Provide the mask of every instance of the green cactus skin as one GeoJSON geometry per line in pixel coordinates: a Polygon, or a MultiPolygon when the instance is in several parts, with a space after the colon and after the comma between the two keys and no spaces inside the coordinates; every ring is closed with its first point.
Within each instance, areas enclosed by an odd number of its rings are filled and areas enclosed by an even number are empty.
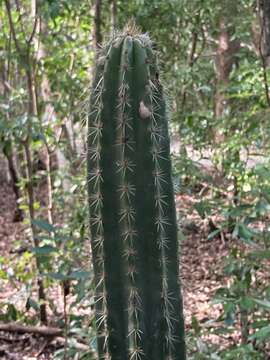
{"type": "Polygon", "coordinates": [[[116,36],[99,53],[91,94],[88,133],[88,183],[91,239],[96,291],[95,300],[98,350],[99,359],[124,360],[186,360],[182,301],[180,291],[176,216],[171,175],[170,151],[165,98],[158,77],[159,72],[155,52],[147,35],[141,35],[132,30],[116,36]]]}

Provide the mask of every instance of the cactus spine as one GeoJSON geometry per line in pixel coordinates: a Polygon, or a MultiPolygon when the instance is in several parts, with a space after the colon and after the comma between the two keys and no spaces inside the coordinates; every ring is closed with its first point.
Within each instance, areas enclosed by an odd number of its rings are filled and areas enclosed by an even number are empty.
{"type": "Polygon", "coordinates": [[[96,289],[96,318],[99,358],[115,360],[185,360],[184,325],[179,281],[178,262],[177,230],[169,153],[169,142],[165,101],[162,87],[158,77],[159,72],[155,52],[147,35],[140,35],[133,29],[129,29],[122,34],[116,36],[100,51],[91,93],[88,135],[88,183],[91,237],[96,289]]]}

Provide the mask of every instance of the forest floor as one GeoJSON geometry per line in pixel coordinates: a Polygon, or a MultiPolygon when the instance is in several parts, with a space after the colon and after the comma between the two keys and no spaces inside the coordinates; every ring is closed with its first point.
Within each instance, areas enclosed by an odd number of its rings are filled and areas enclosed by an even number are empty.
{"type": "MultiPolygon", "coordinates": [[[[228,255],[229,243],[218,237],[211,240],[207,240],[208,231],[206,223],[192,210],[195,200],[192,196],[180,195],[176,199],[177,207],[180,217],[184,219],[182,226],[184,235],[181,246],[181,273],[183,289],[184,305],[186,324],[187,329],[190,329],[196,318],[200,326],[209,324],[214,325],[221,313],[221,305],[213,305],[211,301],[217,289],[224,284],[224,278],[222,274],[223,260],[228,255]]],[[[2,331],[0,334],[0,358],[10,360],[52,359],[54,348],[46,338],[34,336],[30,334],[16,335],[2,331]]],[[[14,217],[15,201],[12,188],[4,178],[0,171],[1,178],[0,179],[0,257],[9,258],[14,256],[13,249],[17,247],[17,243],[24,235],[24,226],[22,223],[13,221],[14,217]]],[[[14,284],[6,284],[4,288],[0,289],[0,304],[4,302],[10,297],[14,297],[15,293],[20,291],[20,284],[16,284],[18,289],[14,288],[14,284]]],[[[212,334],[210,339],[205,339],[220,344],[220,337],[216,337],[212,334]]],[[[235,334],[235,337],[231,336],[229,340],[237,343],[239,334],[235,334]]],[[[62,298],[53,300],[58,303],[62,303],[62,298]]],[[[225,345],[229,339],[225,339],[225,345]]],[[[21,256],[16,253],[16,257],[21,256]]]]}

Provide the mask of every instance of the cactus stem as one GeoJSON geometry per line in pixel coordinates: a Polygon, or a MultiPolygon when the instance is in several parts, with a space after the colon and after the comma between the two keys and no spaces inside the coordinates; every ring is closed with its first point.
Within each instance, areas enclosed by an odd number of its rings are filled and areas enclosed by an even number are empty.
{"type": "Polygon", "coordinates": [[[88,138],[89,137],[91,137],[92,142],[95,143],[98,141],[100,141],[102,131],[102,127],[101,125],[99,126],[92,126],[89,130],[88,138]]]}
{"type": "Polygon", "coordinates": [[[90,199],[91,200],[90,205],[90,206],[94,208],[95,211],[97,211],[97,210],[102,208],[103,201],[102,196],[100,192],[96,192],[98,193],[93,194],[90,199]]]}
{"type": "Polygon", "coordinates": [[[136,349],[131,349],[130,354],[130,360],[140,360],[144,354],[144,352],[139,348],[134,348],[136,349]]]}
{"type": "Polygon", "coordinates": [[[128,199],[128,201],[130,201],[130,197],[135,195],[135,186],[129,183],[123,183],[125,184],[121,184],[118,189],[118,192],[120,192],[120,199],[121,199],[126,196],[128,199]]]}
{"type": "Polygon", "coordinates": [[[119,168],[117,172],[122,172],[124,177],[126,176],[126,171],[134,172],[134,169],[135,165],[131,160],[127,159],[124,159],[120,162],[118,162],[116,163],[119,168]]]}
{"type": "Polygon", "coordinates": [[[98,166],[97,168],[90,172],[88,182],[93,182],[94,180],[94,187],[97,188],[98,188],[100,183],[103,182],[102,173],[101,169],[98,166]]]}
{"type": "Polygon", "coordinates": [[[173,360],[174,356],[179,360],[185,360],[184,332],[181,311],[181,300],[178,279],[177,229],[172,186],[165,98],[159,78],[155,52],[147,35],[140,35],[130,26],[126,33],[117,35],[100,52],[92,91],[88,133],[88,180],[91,238],[96,288],[96,312],[99,359],[147,360],[173,360]]]}
{"type": "Polygon", "coordinates": [[[128,207],[123,209],[121,209],[120,213],[120,217],[119,222],[122,222],[124,220],[128,222],[128,224],[135,220],[135,210],[131,207],[128,204],[128,207]]]}

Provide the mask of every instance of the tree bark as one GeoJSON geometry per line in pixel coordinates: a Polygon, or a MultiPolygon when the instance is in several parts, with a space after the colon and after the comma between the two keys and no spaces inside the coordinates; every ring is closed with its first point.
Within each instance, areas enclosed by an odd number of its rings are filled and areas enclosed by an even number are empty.
{"type": "Polygon", "coordinates": [[[112,32],[113,34],[116,29],[117,25],[117,5],[116,0],[111,0],[111,22],[112,32]]]}
{"type": "Polygon", "coordinates": [[[258,0],[258,12],[260,33],[258,37],[258,49],[259,55],[261,59],[263,74],[263,80],[265,91],[266,100],[269,107],[270,107],[270,98],[268,80],[267,70],[270,66],[270,4],[269,0],[258,0]]]}
{"type": "Polygon", "coordinates": [[[13,151],[5,150],[5,148],[4,147],[3,151],[8,163],[9,174],[10,174],[13,191],[15,195],[16,202],[16,206],[14,215],[13,220],[17,222],[18,221],[22,221],[23,219],[23,212],[20,208],[18,202],[21,196],[19,185],[19,177],[17,169],[14,162],[13,151]]]}
{"type": "Polygon", "coordinates": [[[261,34],[260,39],[260,46],[262,54],[265,59],[268,68],[270,65],[270,4],[269,0],[259,0],[258,6],[260,21],[261,34]]]}
{"type": "MultiPolygon", "coordinates": [[[[44,110],[42,116],[40,120],[41,124],[42,129],[44,124],[46,126],[51,123],[55,133],[58,131],[54,125],[56,117],[56,113],[54,107],[50,102],[51,98],[51,90],[49,80],[45,73],[43,73],[41,78],[40,89],[40,94],[41,100],[45,103],[44,110]]],[[[52,153],[50,149],[45,136],[44,137],[44,144],[45,166],[46,170],[47,190],[47,217],[48,221],[51,225],[54,223],[53,204],[53,189],[52,166],[52,153]]],[[[39,39],[36,39],[38,52],[37,50],[36,61],[38,62],[46,56],[46,51],[42,41],[42,35],[45,35],[46,31],[46,25],[39,15],[38,24],[38,31],[39,39]]]]}
{"type": "MultiPolygon", "coordinates": [[[[226,5],[224,1],[224,11],[219,20],[219,27],[218,46],[215,60],[216,76],[216,91],[214,101],[214,115],[217,120],[221,121],[225,114],[230,113],[230,106],[229,101],[226,95],[226,91],[230,82],[230,76],[233,66],[236,62],[236,55],[240,48],[240,42],[237,38],[233,40],[233,35],[235,32],[234,26],[231,25],[230,14],[231,13],[237,14],[237,4],[229,1],[226,5]]],[[[233,192],[231,201],[233,206],[238,206],[238,193],[239,195],[237,177],[233,175],[233,192]]],[[[214,140],[215,144],[219,144],[225,141],[225,134],[218,129],[214,134],[214,140]]],[[[238,150],[230,152],[231,160],[238,163],[240,159],[240,155],[238,150]]],[[[224,155],[221,155],[221,160],[218,167],[221,175],[224,176],[224,155]]],[[[229,218],[228,223],[228,231],[231,232],[235,226],[234,219],[229,218]]]]}
{"type": "Polygon", "coordinates": [[[235,54],[239,51],[240,47],[240,42],[237,40],[231,40],[231,37],[229,29],[227,25],[227,20],[225,17],[221,17],[219,24],[220,30],[218,41],[218,47],[215,61],[216,71],[217,88],[215,98],[215,103],[214,112],[216,118],[220,118],[224,115],[225,111],[228,106],[228,101],[225,95],[226,88],[229,84],[229,79],[233,66],[235,62],[235,54]]]}
{"type": "Polygon", "coordinates": [[[99,49],[102,43],[102,36],[101,25],[102,23],[101,18],[101,14],[102,0],[97,0],[95,1],[94,10],[94,32],[93,30],[94,38],[94,43],[95,49],[99,49]]]}

